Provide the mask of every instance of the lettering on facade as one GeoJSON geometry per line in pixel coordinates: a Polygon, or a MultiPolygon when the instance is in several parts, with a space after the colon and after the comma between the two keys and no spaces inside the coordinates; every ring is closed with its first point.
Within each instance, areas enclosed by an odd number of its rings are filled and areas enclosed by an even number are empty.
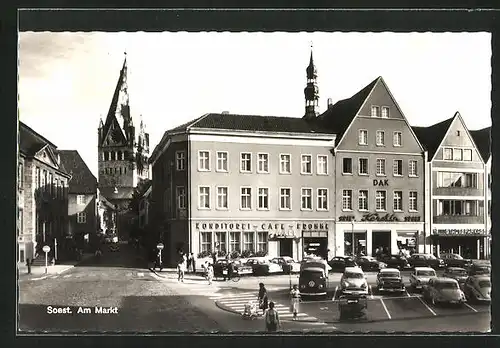
{"type": "Polygon", "coordinates": [[[433,234],[441,236],[481,236],[486,235],[486,233],[485,229],[433,229],[433,234]]]}
{"type": "MultiPolygon", "coordinates": [[[[359,221],[367,221],[386,222],[401,221],[396,215],[392,214],[379,215],[378,213],[368,213],[363,215],[359,221]]],[[[343,215],[338,217],[338,222],[344,222],[357,221],[353,215],[343,215]]],[[[405,216],[403,219],[404,222],[421,222],[421,216],[405,216]]]]}
{"type": "Polygon", "coordinates": [[[389,186],[388,179],[378,180],[380,179],[373,179],[373,186],[389,186]]]}
{"type": "Polygon", "coordinates": [[[256,224],[248,223],[215,223],[212,222],[208,223],[195,223],[195,229],[202,231],[269,231],[269,238],[300,238],[301,231],[328,231],[329,227],[327,223],[291,223],[287,224],[283,223],[260,223],[256,224]]]}

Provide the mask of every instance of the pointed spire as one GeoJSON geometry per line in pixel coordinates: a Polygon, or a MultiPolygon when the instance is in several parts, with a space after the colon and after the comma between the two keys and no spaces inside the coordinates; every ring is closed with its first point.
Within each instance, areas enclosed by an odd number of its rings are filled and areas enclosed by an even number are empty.
{"type": "Polygon", "coordinates": [[[318,109],[319,92],[317,84],[317,73],[316,68],[314,64],[313,58],[312,41],[311,43],[311,49],[309,65],[306,69],[307,77],[307,82],[306,86],[304,90],[305,100],[305,113],[304,117],[309,120],[313,119],[319,114],[318,109]]]}
{"type": "Polygon", "coordinates": [[[310,59],[308,67],[306,69],[307,75],[307,79],[314,79],[317,77],[317,73],[316,68],[314,64],[313,57],[313,44],[311,40],[310,44],[310,48],[311,50],[310,55],[310,59]]]}

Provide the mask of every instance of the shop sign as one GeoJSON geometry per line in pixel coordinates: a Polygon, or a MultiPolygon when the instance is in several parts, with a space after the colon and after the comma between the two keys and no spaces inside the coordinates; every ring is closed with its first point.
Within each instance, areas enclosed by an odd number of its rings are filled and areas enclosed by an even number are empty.
{"type": "MultiPolygon", "coordinates": [[[[363,221],[364,222],[369,221],[386,222],[401,221],[395,214],[390,214],[380,215],[377,213],[368,213],[363,215],[359,221],[363,221]]],[[[340,222],[344,222],[357,221],[354,216],[350,215],[342,215],[344,216],[339,216],[338,221],[340,222]]],[[[420,222],[422,217],[418,216],[405,216],[403,219],[404,222],[420,222]]]]}
{"type": "Polygon", "coordinates": [[[289,224],[279,223],[260,223],[256,224],[246,223],[215,223],[211,222],[209,223],[195,223],[195,229],[203,231],[255,231],[259,230],[264,231],[269,231],[269,237],[273,236],[276,237],[285,237],[294,238],[299,237],[301,231],[328,231],[328,223],[293,223],[289,224]]]}
{"type": "Polygon", "coordinates": [[[434,235],[445,236],[482,236],[486,235],[486,233],[485,229],[434,229],[433,232],[434,235]]]}
{"type": "Polygon", "coordinates": [[[388,179],[378,180],[380,179],[373,179],[373,186],[389,186],[388,181],[388,179]]]}

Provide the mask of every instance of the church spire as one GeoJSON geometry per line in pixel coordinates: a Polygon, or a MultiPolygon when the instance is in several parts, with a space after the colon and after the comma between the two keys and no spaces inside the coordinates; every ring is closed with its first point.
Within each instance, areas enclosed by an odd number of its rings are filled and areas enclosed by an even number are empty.
{"type": "Polygon", "coordinates": [[[317,84],[317,71],[313,59],[313,55],[312,42],[311,47],[310,59],[309,64],[306,69],[307,82],[306,86],[304,90],[305,100],[305,113],[304,118],[308,119],[312,119],[316,117],[319,113],[318,108],[319,94],[319,90],[317,84]]]}

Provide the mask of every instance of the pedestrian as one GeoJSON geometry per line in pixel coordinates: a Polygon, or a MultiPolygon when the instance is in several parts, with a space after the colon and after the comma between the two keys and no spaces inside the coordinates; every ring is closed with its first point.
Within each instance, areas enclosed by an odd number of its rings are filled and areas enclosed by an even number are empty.
{"type": "Polygon", "coordinates": [[[298,286],[295,284],[292,289],[290,293],[290,311],[293,315],[293,320],[297,320],[297,316],[299,311],[300,295],[300,291],[298,290],[298,286]]]}
{"type": "Polygon", "coordinates": [[[268,296],[267,291],[265,287],[264,283],[259,283],[259,291],[258,296],[259,308],[263,310],[262,311],[263,316],[268,307],[268,296]]]}
{"type": "Polygon", "coordinates": [[[265,319],[266,331],[269,332],[277,332],[280,327],[280,321],[278,313],[274,308],[275,306],[274,302],[270,302],[269,305],[269,309],[265,314],[265,319]]]}
{"type": "Polygon", "coordinates": [[[214,275],[214,272],[212,264],[208,264],[207,269],[207,273],[206,271],[208,283],[211,286],[214,275]]]}
{"type": "Polygon", "coordinates": [[[184,282],[184,276],[186,264],[186,262],[184,258],[181,258],[178,263],[177,269],[178,273],[178,281],[184,282]]]}
{"type": "Polygon", "coordinates": [[[192,263],[192,253],[189,253],[187,256],[187,262],[186,269],[188,273],[191,269],[192,263]]]}
{"type": "Polygon", "coordinates": [[[194,253],[191,253],[191,260],[192,272],[195,273],[196,273],[196,259],[194,253]]]}
{"type": "Polygon", "coordinates": [[[213,253],[212,254],[213,265],[215,265],[217,260],[217,255],[215,252],[213,253]]]}

